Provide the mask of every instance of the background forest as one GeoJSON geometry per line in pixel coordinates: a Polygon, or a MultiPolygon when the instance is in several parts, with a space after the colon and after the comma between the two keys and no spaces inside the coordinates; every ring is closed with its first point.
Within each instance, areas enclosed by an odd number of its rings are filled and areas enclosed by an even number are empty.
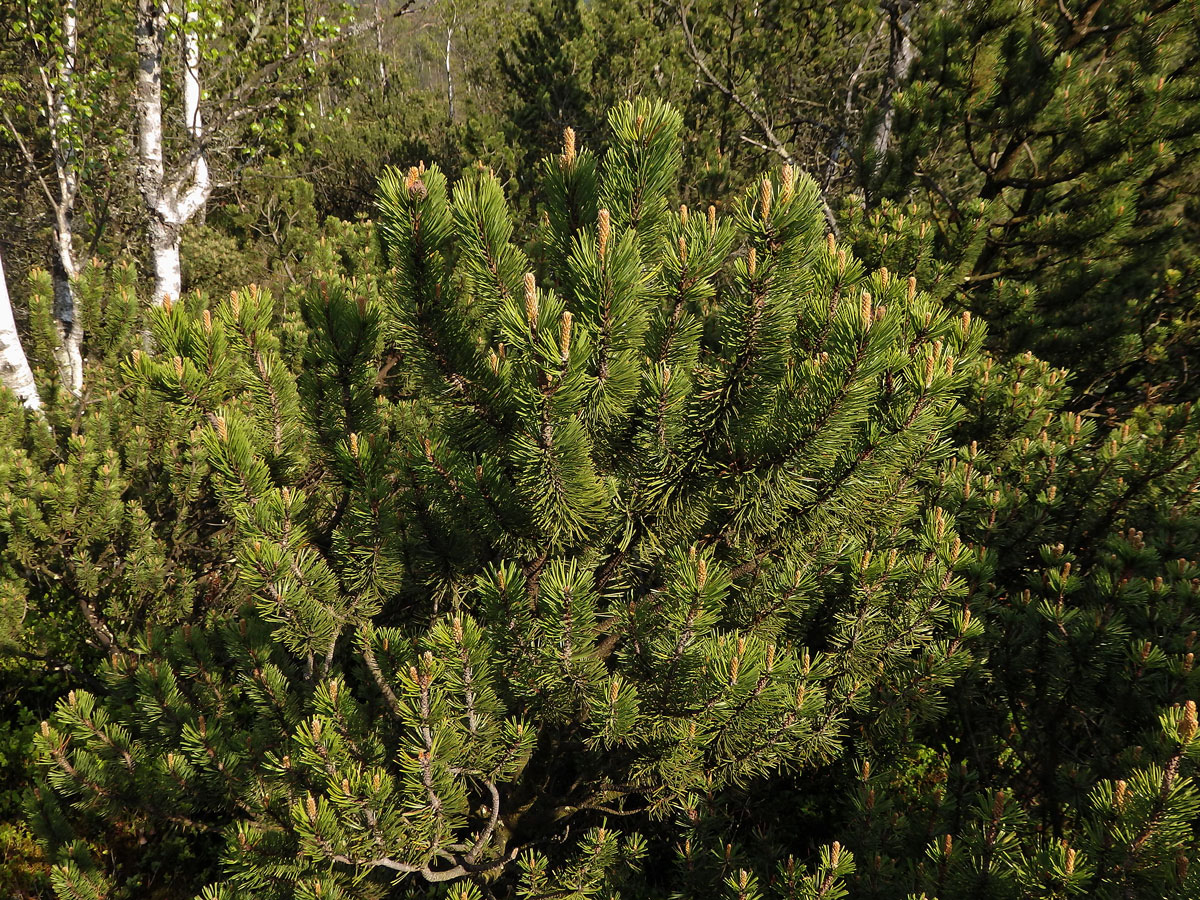
{"type": "Polygon", "coordinates": [[[1186,0],[474,0],[8,0],[0,5],[0,897],[22,898],[523,898],[1200,898],[1199,678],[1193,662],[1200,611],[1200,6],[1186,0]]]}

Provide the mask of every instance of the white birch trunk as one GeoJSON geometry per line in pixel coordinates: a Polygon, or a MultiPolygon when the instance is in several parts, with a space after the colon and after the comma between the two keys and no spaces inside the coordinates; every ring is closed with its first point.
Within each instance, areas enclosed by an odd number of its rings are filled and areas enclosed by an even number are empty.
{"type": "Polygon", "coordinates": [[[74,289],[78,269],[74,254],[73,216],[78,187],[77,153],[72,133],[73,127],[70,99],[74,89],[78,28],[75,0],[65,0],[63,11],[63,55],[60,61],[56,89],[46,91],[50,107],[50,128],[59,188],[59,199],[55,211],[55,259],[51,268],[54,291],[54,315],[58,340],[56,355],[62,381],[73,396],[81,396],[83,387],[82,329],[74,289]]]}
{"type": "Polygon", "coordinates": [[[195,150],[201,147],[204,139],[203,122],[200,107],[201,92],[200,77],[200,54],[199,37],[197,33],[198,11],[190,7],[185,16],[183,90],[184,118],[189,135],[192,140],[194,157],[190,165],[190,171],[183,183],[187,188],[180,202],[182,212],[186,220],[205,204],[211,190],[210,178],[205,154],[195,150]]]}
{"type": "Polygon", "coordinates": [[[388,85],[388,75],[385,61],[383,37],[383,22],[381,4],[380,0],[374,0],[374,30],[378,62],[378,67],[380,90],[386,92],[388,85]]]}
{"type": "Polygon", "coordinates": [[[41,408],[41,402],[30,366],[21,345],[7,288],[2,259],[0,257],[0,382],[17,396],[26,408],[36,411],[41,408]]]}
{"type": "Polygon", "coordinates": [[[73,287],[78,274],[74,258],[73,235],[69,219],[56,228],[55,260],[51,268],[54,294],[54,313],[58,344],[55,353],[63,385],[77,398],[82,395],[84,382],[82,346],[82,328],[73,287]]]}
{"type": "Polygon", "coordinates": [[[211,182],[204,147],[205,134],[200,107],[200,53],[197,29],[198,13],[192,8],[184,16],[182,94],[184,123],[190,139],[188,153],[176,176],[168,181],[165,168],[162,105],[162,64],[170,0],[138,0],[137,49],[139,62],[136,97],[138,129],[138,184],[149,215],[148,234],[154,271],[154,304],[161,304],[165,298],[178,299],[182,290],[180,251],[180,229],[204,206],[211,192],[211,182]]]}
{"type": "Polygon", "coordinates": [[[160,306],[168,297],[173,300],[178,299],[182,293],[181,252],[180,228],[170,220],[155,218],[152,213],[149,229],[149,234],[152,264],[154,273],[154,303],[160,306]]]}
{"type": "Polygon", "coordinates": [[[454,20],[447,28],[447,36],[445,52],[445,65],[448,99],[448,119],[452,126],[455,120],[455,105],[454,86],[452,70],[452,38],[454,27],[454,20]]]}

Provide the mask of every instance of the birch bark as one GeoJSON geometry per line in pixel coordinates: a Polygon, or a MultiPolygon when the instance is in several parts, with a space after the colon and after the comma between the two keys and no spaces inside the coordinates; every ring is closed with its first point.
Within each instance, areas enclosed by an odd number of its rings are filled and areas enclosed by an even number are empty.
{"type": "MultiPolygon", "coordinates": [[[[60,55],[56,65],[38,63],[37,70],[41,81],[56,187],[43,175],[33,143],[24,139],[6,110],[0,109],[0,115],[42,189],[51,212],[54,236],[50,266],[54,295],[54,317],[58,339],[55,353],[63,385],[75,396],[81,395],[83,383],[82,347],[82,324],[79,319],[74,282],[79,272],[75,257],[73,219],[79,184],[79,152],[72,103],[76,98],[76,72],[78,20],[75,0],[63,0],[61,40],[53,42],[60,55]]],[[[30,16],[25,24],[38,49],[43,45],[36,21],[30,16]]]]}
{"type": "Polygon", "coordinates": [[[386,93],[389,81],[384,52],[383,33],[383,21],[381,5],[381,0],[374,0],[374,30],[377,54],[380,90],[386,93]]]}
{"type": "Polygon", "coordinates": [[[154,275],[153,303],[161,304],[166,296],[177,300],[182,290],[180,251],[181,229],[205,204],[211,192],[211,182],[206,158],[204,125],[200,108],[200,48],[197,10],[190,3],[183,17],[183,60],[182,89],[183,117],[189,141],[188,151],[173,177],[167,178],[164,149],[162,76],[169,0],[138,0],[136,45],[139,64],[135,102],[138,128],[138,186],[148,213],[148,232],[154,275]]]}
{"type": "Polygon", "coordinates": [[[9,297],[2,259],[0,257],[0,382],[15,394],[25,407],[35,411],[41,409],[41,403],[32,372],[20,341],[9,297]]]}
{"type": "Polygon", "coordinates": [[[54,293],[54,314],[58,340],[56,356],[63,382],[73,396],[80,397],[83,387],[82,327],[77,307],[75,285],[79,270],[75,259],[73,222],[75,203],[78,192],[78,155],[74,140],[71,101],[75,86],[78,24],[75,0],[65,0],[63,11],[63,54],[59,62],[57,84],[53,87],[43,71],[50,122],[50,131],[59,190],[57,202],[53,204],[55,216],[55,245],[51,271],[54,293]]]}
{"type": "Polygon", "coordinates": [[[445,53],[445,67],[447,87],[448,107],[448,122],[453,126],[455,119],[455,95],[452,68],[452,38],[456,20],[456,16],[447,27],[447,33],[445,53]]]}

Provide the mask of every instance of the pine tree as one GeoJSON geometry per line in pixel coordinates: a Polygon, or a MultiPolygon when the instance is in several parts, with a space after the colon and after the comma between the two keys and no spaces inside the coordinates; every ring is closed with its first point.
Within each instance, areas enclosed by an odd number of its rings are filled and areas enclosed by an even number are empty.
{"type": "MultiPolygon", "coordinates": [[[[1079,403],[1071,374],[1024,354],[974,363],[953,453],[921,490],[925,504],[955,511],[964,549],[958,571],[967,581],[967,603],[959,614],[939,623],[933,639],[908,661],[883,671],[867,711],[850,722],[848,753],[808,778],[775,777],[762,784],[709,796],[676,842],[677,877],[698,897],[725,878],[730,896],[808,896],[803,862],[822,844],[838,841],[837,863],[853,896],[897,898],[1092,896],[1153,898],[1194,896],[1200,795],[1196,788],[1194,643],[1197,624],[1194,571],[1198,434],[1193,405],[1138,407],[1126,421],[1072,411],[1079,403]]],[[[933,232],[922,219],[893,210],[871,214],[856,230],[863,253],[931,283],[935,296],[951,293],[971,248],[939,261],[933,232]]]]}
{"type": "MultiPolygon", "coordinates": [[[[415,895],[442,884],[455,896],[585,897],[635,891],[638,862],[705,817],[719,797],[784,770],[801,774],[841,757],[852,721],[875,714],[882,675],[911,668],[942,630],[959,627],[964,554],[950,514],[920,494],[946,456],[964,373],[982,341],[982,329],[883,269],[870,274],[826,233],[816,184],[788,169],[760,179],[731,217],[673,208],[681,118],[668,107],[641,101],[616,108],[604,159],[577,145],[573,132],[543,168],[548,225],[533,257],[514,246],[506,199],[496,178],[479,169],[452,186],[436,167],[390,172],[382,179],[378,228],[388,267],[377,298],[343,279],[325,279],[303,301],[304,357],[290,367],[273,328],[275,305],[265,291],[245,290],[208,309],[172,304],[152,314],[157,355],[137,354],[123,370],[129,389],[171,418],[183,457],[202,456],[210,474],[200,487],[227,523],[231,615],[150,629],[110,653],[102,691],[71,691],[37,737],[42,775],[35,824],[55,862],[54,884],[61,897],[121,897],[148,890],[162,870],[176,874],[171,894],[229,898],[415,895]]],[[[790,896],[827,896],[852,867],[852,854],[832,844],[811,872],[793,866],[790,896]]],[[[753,896],[752,873],[729,870],[705,887],[753,896]]]]}
{"type": "MultiPolygon", "coordinates": [[[[149,628],[174,627],[236,612],[237,603],[229,604],[232,577],[231,526],[211,489],[211,465],[188,420],[175,414],[172,400],[131,383],[120,368],[132,349],[143,346],[136,267],[126,261],[104,266],[94,259],[76,282],[78,309],[87,332],[87,378],[82,404],[62,383],[56,357],[58,334],[53,318],[53,284],[48,272],[34,270],[23,287],[30,304],[29,329],[25,337],[39,390],[45,401],[38,418],[29,418],[10,394],[0,407],[0,693],[5,698],[0,723],[0,847],[10,865],[0,881],[0,892],[20,897],[49,895],[48,865],[35,852],[22,815],[22,796],[34,777],[29,748],[38,723],[52,711],[56,700],[74,686],[103,692],[98,670],[108,653],[130,646],[149,628]]],[[[305,262],[331,277],[351,277],[361,291],[374,292],[379,257],[365,228],[330,220],[305,262]]],[[[288,310],[295,287],[290,289],[274,311],[281,350],[291,359],[305,340],[302,321],[288,310]]],[[[189,293],[189,315],[200,316],[208,299],[189,293]]]]}
{"type": "Polygon", "coordinates": [[[603,111],[595,101],[590,78],[594,54],[587,45],[586,25],[578,0],[546,0],[533,6],[530,20],[511,46],[499,52],[499,69],[509,96],[506,137],[521,155],[518,159],[520,176],[534,182],[538,161],[558,143],[565,127],[571,126],[589,138],[599,131],[603,121],[603,111]]]}
{"type": "Polygon", "coordinates": [[[1195,702],[1200,686],[1194,664],[1197,613],[1195,489],[1199,446],[1192,407],[1141,409],[1116,427],[1072,412],[1067,373],[1024,354],[1006,363],[985,360],[967,403],[969,423],[960,452],[943,466],[935,501],[956,509],[968,552],[962,571],[968,581],[969,608],[977,629],[963,643],[973,662],[949,692],[947,716],[897,739],[880,733],[867,742],[848,843],[874,862],[857,873],[857,891],[867,897],[899,897],[918,889],[943,899],[973,896],[1193,897],[1197,890],[1197,831],[1200,797],[1194,778],[1200,757],[1195,702]]]}
{"type": "Polygon", "coordinates": [[[894,138],[886,158],[866,154],[863,182],[871,209],[890,203],[927,221],[943,242],[937,255],[948,261],[962,230],[978,228],[971,204],[984,202],[988,230],[960,285],[966,302],[989,319],[996,346],[1009,354],[1026,350],[1075,372],[1085,393],[1078,402],[1115,403],[1125,411],[1141,396],[1191,398],[1195,340],[1196,256],[1200,75],[1195,12],[1189,4],[1099,3],[990,0],[962,6],[946,15],[922,7],[913,28],[918,58],[903,89],[896,93],[894,138]]]}
{"type": "Polygon", "coordinates": [[[4,524],[0,544],[0,562],[10,623],[3,636],[31,653],[63,658],[51,649],[64,640],[75,647],[66,656],[103,655],[152,623],[175,622],[190,617],[209,592],[202,574],[229,552],[215,508],[203,489],[210,467],[179,418],[147,391],[138,391],[116,374],[117,361],[139,341],[134,269],[127,265],[107,272],[95,266],[84,271],[78,284],[82,314],[90,337],[91,363],[88,408],[83,412],[60,379],[54,352],[56,335],[51,316],[53,293],[49,274],[42,271],[31,274],[34,327],[30,344],[46,405],[44,422],[26,421],[10,406],[3,409],[5,440],[0,447],[0,506],[4,524]]]}

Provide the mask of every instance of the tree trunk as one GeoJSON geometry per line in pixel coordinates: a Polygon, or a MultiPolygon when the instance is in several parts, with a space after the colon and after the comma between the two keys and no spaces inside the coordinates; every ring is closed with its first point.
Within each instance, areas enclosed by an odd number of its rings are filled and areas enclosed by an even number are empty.
{"type": "Polygon", "coordinates": [[[162,234],[167,228],[159,210],[164,174],[162,118],[162,62],[165,22],[162,5],[156,0],[137,0],[136,46],[138,59],[135,99],[137,126],[138,155],[136,178],[149,218],[149,231],[155,280],[152,301],[156,305],[162,303],[164,296],[178,290],[178,282],[164,278],[158,248],[163,245],[162,234]]]}
{"type": "Polygon", "coordinates": [[[384,52],[383,33],[383,20],[380,0],[374,0],[374,30],[378,63],[378,68],[380,87],[381,92],[387,92],[389,82],[384,52]]]}
{"type": "Polygon", "coordinates": [[[74,397],[79,397],[82,393],[84,382],[82,348],[82,323],[79,319],[74,289],[74,284],[78,274],[74,259],[73,236],[69,220],[57,225],[55,231],[56,246],[51,268],[54,297],[54,314],[58,340],[56,355],[62,381],[74,397]]]}
{"type": "Polygon", "coordinates": [[[211,183],[204,148],[205,135],[200,108],[201,92],[199,74],[200,50],[196,28],[197,12],[191,9],[185,16],[182,85],[183,117],[191,145],[178,173],[168,181],[166,175],[162,118],[162,65],[169,0],[138,0],[136,47],[139,61],[135,102],[138,127],[138,153],[137,182],[148,213],[148,235],[154,272],[154,304],[161,304],[165,298],[178,299],[182,290],[180,254],[180,230],[205,204],[211,191],[211,183]]]}
{"type": "Polygon", "coordinates": [[[148,229],[154,274],[154,304],[161,304],[165,298],[178,299],[182,292],[181,259],[181,244],[179,228],[171,224],[152,212],[148,229]]]}
{"type": "Polygon", "coordinates": [[[0,258],[0,382],[17,396],[26,408],[35,411],[41,409],[41,403],[32,372],[20,341],[8,293],[2,258],[0,258]]]}
{"type": "Polygon", "coordinates": [[[914,0],[897,0],[884,6],[889,16],[890,32],[889,60],[884,88],[880,103],[883,113],[876,126],[872,141],[875,172],[879,171],[889,147],[895,119],[894,95],[906,83],[917,54],[916,48],[911,39],[910,27],[918,5],[914,0]]]}
{"type": "Polygon", "coordinates": [[[452,38],[454,27],[454,21],[448,26],[445,53],[445,66],[447,85],[448,107],[448,120],[450,125],[454,125],[455,117],[455,103],[454,86],[452,70],[452,38]]]}
{"type": "Polygon", "coordinates": [[[70,101],[74,88],[78,26],[74,0],[65,0],[63,11],[62,57],[59,63],[55,88],[45,77],[51,138],[58,184],[58,201],[54,205],[55,219],[54,232],[55,244],[51,268],[54,291],[54,315],[58,339],[55,353],[63,383],[74,397],[81,396],[83,386],[82,325],[77,309],[74,286],[78,271],[74,253],[73,215],[78,189],[77,152],[73,134],[74,124],[70,101]]]}

